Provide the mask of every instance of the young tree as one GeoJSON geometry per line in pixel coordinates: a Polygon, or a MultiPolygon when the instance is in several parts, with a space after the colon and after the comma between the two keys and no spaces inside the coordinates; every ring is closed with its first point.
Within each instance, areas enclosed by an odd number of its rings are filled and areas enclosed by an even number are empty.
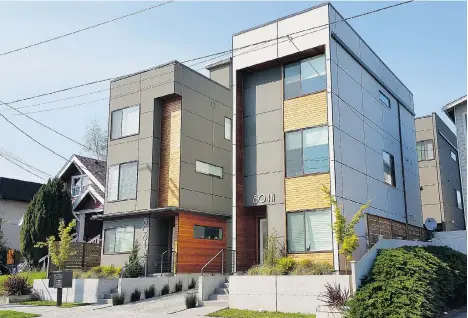
{"type": "MultiPolygon", "coordinates": [[[[333,229],[335,236],[335,238],[339,246],[339,253],[344,256],[345,256],[347,261],[354,260],[352,255],[359,245],[359,241],[354,228],[365,215],[364,211],[369,207],[370,201],[360,207],[349,222],[341,211],[341,208],[336,199],[331,193],[329,189],[323,186],[323,191],[327,196],[330,201],[331,205],[334,209],[335,221],[333,225],[333,229]]],[[[345,266],[345,270],[348,271],[348,265],[346,261],[345,266]]]]}
{"type": "Polygon", "coordinates": [[[85,134],[83,139],[85,147],[82,148],[85,152],[100,160],[106,160],[107,152],[107,140],[108,136],[107,129],[101,127],[96,119],[94,119],[89,124],[86,129],[85,134]]]}
{"type": "Polygon", "coordinates": [[[141,276],[144,272],[144,269],[140,262],[140,259],[138,255],[139,249],[140,247],[138,241],[135,241],[131,253],[130,253],[128,261],[125,263],[124,268],[124,274],[128,277],[137,277],[141,276]]]}
{"type": "Polygon", "coordinates": [[[35,248],[48,247],[49,254],[51,258],[51,262],[58,267],[59,270],[63,270],[66,262],[70,256],[74,255],[76,253],[71,250],[71,242],[73,238],[71,231],[75,228],[76,224],[76,220],[74,218],[66,227],[64,220],[60,219],[58,231],[59,242],[57,244],[53,235],[48,237],[46,242],[40,242],[35,245],[35,248]]]}
{"type": "Polygon", "coordinates": [[[40,258],[47,254],[47,248],[34,248],[35,244],[39,242],[44,242],[48,237],[58,235],[59,220],[62,219],[67,223],[73,219],[71,197],[70,192],[65,186],[59,178],[49,179],[50,180],[41,187],[27,207],[20,235],[20,248],[23,256],[30,265],[36,267],[40,258]]]}

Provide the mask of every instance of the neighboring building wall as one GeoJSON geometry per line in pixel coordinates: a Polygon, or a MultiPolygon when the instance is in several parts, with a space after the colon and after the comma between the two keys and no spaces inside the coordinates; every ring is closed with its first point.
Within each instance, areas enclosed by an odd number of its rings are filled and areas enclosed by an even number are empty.
{"type": "Polygon", "coordinates": [[[6,246],[11,249],[20,250],[20,235],[21,227],[17,225],[22,216],[26,213],[27,207],[29,203],[25,202],[5,200],[0,199],[0,208],[1,230],[6,241],[6,246]]]}
{"type": "Polygon", "coordinates": [[[232,64],[233,63],[229,62],[228,63],[217,66],[214,67],[209,69],[210,71],[210,78],[216,82],[228,88],[229,90],[232,86],[232,64]]]}
{"type": "Polygon", "coordinates": [[[457,140],[459,156],[460,172],[461,177],[462,181],[463,197],[464,204],[465,222],[466,224],[466,217],[467,213],[466,206],[468,204],[467,197],[467,116],[467,105],[466,100],[465,102],[455,107],[455,122],[457,134],[457,140]]]}

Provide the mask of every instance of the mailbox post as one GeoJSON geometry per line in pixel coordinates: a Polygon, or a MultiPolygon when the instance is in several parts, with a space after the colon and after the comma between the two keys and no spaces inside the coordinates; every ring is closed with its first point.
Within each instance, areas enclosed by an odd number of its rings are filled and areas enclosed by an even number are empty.
{"type": "Polygon", "coordinates": [[[61,306],[62,304],[62,289],[65,288],[72,288],[73,272],[71,271],[53,271],[55,272],[50,272],[49,277],[49,288],[56,288],[57,290],[57,306],[61,306]]]}

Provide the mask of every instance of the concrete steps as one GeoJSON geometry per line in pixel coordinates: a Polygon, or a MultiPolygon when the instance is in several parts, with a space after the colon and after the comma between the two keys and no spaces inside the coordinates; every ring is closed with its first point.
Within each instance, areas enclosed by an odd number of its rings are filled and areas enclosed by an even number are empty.
{"type": "Polygon", "coordinates": [[[220,284],[218,288],[216,288],[214,294],[210,295],[209,298],[210,301],[229,301],[229,279],[227,278],[226,277],[225,282],[221,283],[220,284]]]}

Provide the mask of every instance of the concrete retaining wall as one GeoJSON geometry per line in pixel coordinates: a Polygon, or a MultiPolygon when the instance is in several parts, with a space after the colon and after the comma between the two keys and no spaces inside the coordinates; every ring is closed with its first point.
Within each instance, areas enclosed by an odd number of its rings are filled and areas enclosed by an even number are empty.
{"type": "Polygon", "coordinates": [[[238,309],[259,310],[274,311],[296,313],[310,313],[315,314],[318,305],[324,305],[318,298],[319,294],[325,291],[325,283],[336,283],[341,285],[341,287],[349,290],[350,286],[350,275],[315,275],[313,276],[230,276],[229,281],[229,307],[238,309]]]}
{"type": "MultiPolygon", "coordinates": [[[[104,294],[109,292],[113,289],[117,289],[118,283],[118,279],[73,279],[72,288],[63,288],[63,302],[92,303],[96,303],[98,299],[103,298],[104,294]]],[[[35,279],[32,287],[37,291],[43,300],[57,300],[57,289],[53,288],[48,288],[49,279],[35,279]]]]}
{"type": "Polygon", "coordinates": [[[209,300],[209,296],[213,294],[215,289],[218,288],[221,283],[225,282],[226,276],[222,275],[216,275],[212,276],[200,276],[198,279],[198,303],[203,305],[203,301],[209,300]]]}
{"type": "Polygon", "coordinates": [[[159,296],[162,288],[168,283],[170,292],[173,292],[176,284],[179,281],[181,281],[183,286],[183,291],[188,290],[188,286],[193,277],[197,283],[198,282],[199,274],[177,274],[176,276],[166,277],[157,277],[135,278],[123,278],[118,280],[118,293],[124,293],[125,299],[125,303],[129,302],[131,293],[133,293],[136,288],[142,293],[142,298],[144,298],[144,290],[154,284],[156,291],[156,296],[159,296]]]}

